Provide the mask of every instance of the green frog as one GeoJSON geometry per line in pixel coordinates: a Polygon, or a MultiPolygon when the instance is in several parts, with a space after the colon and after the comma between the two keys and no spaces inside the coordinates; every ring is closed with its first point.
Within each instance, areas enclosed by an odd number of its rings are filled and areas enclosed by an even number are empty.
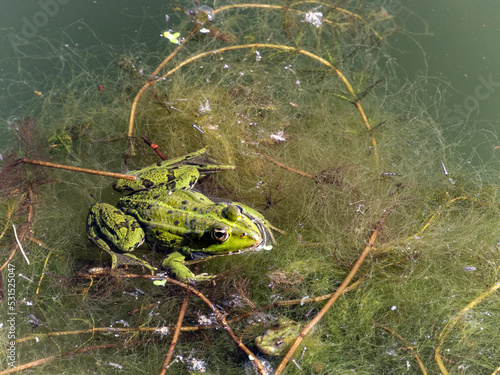
{"type": "Polygon", "coordinates": [[[279,356],[285,352],[299,335],[305,325],[284,317],[283,317],[277,320],[274,324],[259,336],[255,338],[255,344],[261,352],[270,356],[279,356]]]}
{"type": "Polygon", "coordinates": [[[106,203],[99,202],[91,206],[87,221],[87,232],[89,240],[110,255],[112,260],[112,268],[125,264],[144,266],[153,272],[157,269],[146,261],[135,256],[131,252],[146,242],[153,249],[168,253],[162,264],[162,268],[168,269],[181,281],[202,281],[211,279],[213,276],[205,274],[194,275],[184,264],[185,258],[199,259],[217,255],[225,255],[250,250],[271,249],[274,242],[271,229],[275,229],[261,214],[249,207],[236,202],[214,202],[199,192],[192,190],[201,175],[224,169],[235,169],[226,165],[212,165],[195,163],[192,159],[206,152],[205,148],[182,157],[162,161],[155,164],[129,173],[137,177],[135,181],[122,179],[115,182],[112,187],[119,192],[131,192],[121,198],[116,207],[106,203]]]}

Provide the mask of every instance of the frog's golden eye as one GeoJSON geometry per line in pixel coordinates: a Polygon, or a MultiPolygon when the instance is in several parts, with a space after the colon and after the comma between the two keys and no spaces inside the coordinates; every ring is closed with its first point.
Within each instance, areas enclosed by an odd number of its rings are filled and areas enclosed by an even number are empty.
{"type": "Polygon", "coordinates": [[[216,241],[220,243],[222,243],[226,241],[229,237],[229,233],[226,228],[213,228],[212,232],[211,233],[211,237],[216,241]]]}

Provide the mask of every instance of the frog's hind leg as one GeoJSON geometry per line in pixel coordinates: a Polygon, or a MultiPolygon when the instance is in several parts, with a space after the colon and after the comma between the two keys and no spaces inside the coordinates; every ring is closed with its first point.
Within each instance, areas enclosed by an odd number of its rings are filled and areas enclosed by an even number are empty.
{"type": "Polygon", "coordinates": [[[144,261],[129,253],[139,246],[144,242],[145,236],[144,232],[139,223],[132,217],[124,213],[115,207],[106,203],[99,202],[95,204],[90,208],[87,220],[87,236],[92,243],[109,254],[112,260],[112,269],[124,264],[144,266],[152,271],[155,269],[148,262],[144,261]]]}

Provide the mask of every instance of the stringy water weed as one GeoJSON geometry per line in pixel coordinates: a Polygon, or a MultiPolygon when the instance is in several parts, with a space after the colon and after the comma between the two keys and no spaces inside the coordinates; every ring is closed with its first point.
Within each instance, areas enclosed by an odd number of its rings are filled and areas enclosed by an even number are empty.
{"type": "MultiPolygon", "coordinates": [[[[498,175],[463,163],[440,136],[440,128],[416,101],[418,88],[408,83],[404,90],[384,64],[384,38],[395,30],[394,20],[375,6],[367,9],[338,1],[333,7],[325,4],[260,4],[238,8],[195,9],[191,17],[177,10],[184,19],[173,32],[179,32],[179,43],[194,29],[194,34],[155,78],[186,64],[146,89],[137,102],[131,140],[126,137],[130,129],[130,115],[136,95],[163,59],[179,46],[172,38],[159,38],[157,49],[133,44],[123,51],[111,50],[112,62],[100,64],[101,50],[81,51],[77,56],[63,49],[57,57],[66,59],[62,75],[43,88],[43,95],[26,104],[24,116],[35,118],[47,147],[42,151],[55,162],[111,171],[143,167],[160,159],[140,137],[144,135],[171,158],[208,146],[211,158],[237,168],[209,176],[199,185],[205,195],[243,203],[260,211],[271,223],[286,233],[276,235],[277,244],[272,250],[213,259],[198,265],[198,271],[221,275],[215,282],[196,286],[230,320],[247,313],[249,317],[229,323],[246,346],[255,352],[254,338],[281,315],[305,323],[321,309],[323,302],[299,303],[250,314],[266,304],[334,293],[353,265],[385,211],[392,209],[369,255],[354,280],[360,284],[339,298],[314,331],[315,344],[294,355],[303,372],[290,363],[286,373],[423,373],[414,355],[418,354],[429,374],[438,370],[433,354],[438,346],[450,370],[466,366],[471,373],[493,372],[500,362],[494,324],[500,307],[491,297],[466,313],[441,344],[439,337],[446,325],[459,311],[497,281],[500,254],[497,247],[498,175]],[[445,163],[449,176],[444,175],[441,163],[445,163]],[[309,55],[286,48],[300,48],[309,55]]],[[[145,274],[139,266],[107,272],[99,267],[110,267],[109,257],[86,241],[85,221],[89,205],[97,201],[116,202],[119,195],[111,189],[112,179],[52,170],[46,182],[34,190],[35,212],[29,233],[22,239],[32,264],[28,267],[18,253],[11,262],[31,281],[18,279],[18,339],[31,338],[17,344],[20,364],[69,352],[73,367],[82,371],[158,373],[172,336],[165,332],[173,330],[186,291],[175,285],[158,286],[147,278],[128,278],[129,274],[145,274]],[[115,332],[101,332],[108,327],[123,329],[115,332]],[[28,312],[39,322],[34,329],[28,312]]],[[[188,372],[187,359],[206,361],[207,373],[243,373],[244,356],[221,329],[197,327],[181,332],[169,372],[188,372]]],[[[202,301],[192,294],[182,326],[191,327],[217,319],[202,301]]],[[[64,356],[37,368],[38,373],[64,373],[64,356]]],[[[7,229],[0,239],[7,258],[13,246],[13,234],[7,229]]],[[[2,202],[1,228],[10,221],[11,197],[2,202]]],[[[144,248],[137,253],[158,265],[163,257],[144,248]]],[[[19,185],[17,193],[31,191],[31,185],[19,185]]],[[[25,148],[11,151],[24,158],[25,148]]],[[[41,167],[19,165],[31,172],[41,167]]],[[[275,368],[280,361],[270,358],[275,368]]]]}

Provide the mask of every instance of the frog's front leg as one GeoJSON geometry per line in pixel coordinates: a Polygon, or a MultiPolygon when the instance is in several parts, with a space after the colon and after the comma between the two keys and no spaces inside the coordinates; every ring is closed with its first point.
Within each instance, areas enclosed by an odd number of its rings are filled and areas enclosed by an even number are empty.
{"type": "Polygon", "coordinates": [[[216,276],[209,275],[205,273],[201,274],[195,275],[183,264],[185,260],[185,256],[180,253],[176,251],[177,252],[170,253],[164,260],[162,264],[162,268],[166,269],[167,268],[174,274],[176,279],[185,282],[202,281],[206,281],[210,280],[216,276]]]}
{"type": "Polygon", "coordinates": [[[106,203],[95,203],[90,209],[87,221],[87,234],[90,241],[95,245],[105,251],[111,256],[113,269],[120,265],[127,264],[144,266],[152,271],[156,270],[148,262],[140,259],[129,253],[144,243],[145,237],[144,232],[137,220],[131,216],[127,215],[115,207],[106,203]]]}

